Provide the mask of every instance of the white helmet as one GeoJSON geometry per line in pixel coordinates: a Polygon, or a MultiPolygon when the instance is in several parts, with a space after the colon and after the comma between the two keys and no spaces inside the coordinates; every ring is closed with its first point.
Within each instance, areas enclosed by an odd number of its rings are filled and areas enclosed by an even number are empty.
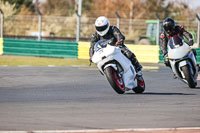
{"type": "Polygon", "coordinates": [[[110,22],[109,21],[106,17],[102,16],[101,16],[97,18],[95,22],[95,25],[96,31],[100,36],[104,36],[108,31],[110,26],[110,22]]]}

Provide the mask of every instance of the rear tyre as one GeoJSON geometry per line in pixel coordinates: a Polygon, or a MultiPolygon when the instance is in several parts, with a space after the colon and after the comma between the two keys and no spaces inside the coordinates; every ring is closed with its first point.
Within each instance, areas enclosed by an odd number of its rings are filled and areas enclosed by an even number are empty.
{"type": "Polygon", "coordinates": [[[197,84],[194,80],[194,79],[191,73],[190,69],[188,65],[184,66],[183,65],[182,70],[183,71],[186,81],[187,79],[188,85],[190,88],[195,88],[197,84]]]}
{"type": "Polygon", "coordinates": [[[138,94],[143,93],[145,89],[145,84],[144,80],[142,76],[138,77],[137,78],[138,86],[135,88],[133,88],[133,91],[138,94]]]}
{"type": "Polygon", "coordinates": [[[112,87],[118,94],[122,94],[125,93],[125,87],[124,82],[122,78],[123,77],[119,77],[116,71],[113,67],[107,67],[104,71],[105,74],[108,81],[112,87]]]}

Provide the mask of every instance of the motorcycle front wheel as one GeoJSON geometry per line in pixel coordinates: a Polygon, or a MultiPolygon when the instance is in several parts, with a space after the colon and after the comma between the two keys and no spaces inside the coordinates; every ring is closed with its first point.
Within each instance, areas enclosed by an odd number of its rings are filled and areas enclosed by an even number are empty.
{"type": "Polygon", "coordinates": [[[137,80],[138,86],[135,88],[133,88],[133,91],[138,94],[143,93],[145,89],[145,82],[142,76],[136,78],[137,80]]]}
{"type": "Polygon", "coordinates": [[[191,73],[190,68],[187,64],[186,66],[184,66],[183,65],[182,70],[183,71],[186,81],[187,79],[188,85],[190,88],[195,88],[197,84],[194,80],[194,79],[191,73]]]}
{"type": "Polygon", "coordinates": [[[114,68],[109,66],[110,67],[105,68],[104,72],[108,81],[114,90],[119,94],[124,94],[125,92],[125,85],[123,80],[122,77],[120,77],[117,73],[117,72],[114,68]]]}

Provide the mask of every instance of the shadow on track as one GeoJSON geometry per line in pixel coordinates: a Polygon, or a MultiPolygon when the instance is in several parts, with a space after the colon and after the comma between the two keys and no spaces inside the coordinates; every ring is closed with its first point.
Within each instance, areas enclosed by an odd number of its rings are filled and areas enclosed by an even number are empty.
{"type": "Polygon", "coordinates": [[[149,92],[145,92],[141,94],[131,93],[127,93],[124,95],[195,95],[197,94],[193,94],[179,93],[161,93],[149,92]]]}
{"type": "Polygon", "coordinates": [[[197,88],[191,88],[194,89],[200,89],[200,87],[195,87],[197,88]]]}

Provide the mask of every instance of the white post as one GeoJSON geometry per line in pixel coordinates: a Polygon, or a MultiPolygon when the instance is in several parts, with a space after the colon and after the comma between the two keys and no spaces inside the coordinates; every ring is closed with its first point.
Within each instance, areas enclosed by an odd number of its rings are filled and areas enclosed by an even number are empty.
{"type": "Polygon", "coordinates": [[[78,0],[77,5],[78,3],[78,7],[77,18],[77,29],[76,38],[76,42],[78,42],[80,38],[81,24],[81,16],[82,4],[82,0],[78,0]]]}
{"type": "Polygon", "coordinates": [[[119,30],[120,26],[120,17],[118,13],[116,12],[115,11],[115,15],[117,18],[117,27],[119,30]]]}
{"type": "Polygon", "coordinates": [[[159,45],[159,41],[160,33],[160,21],[161,20],[157,19],[157,31],[156,40],[156,44],[159,45]]]}
{"type": "Polygon", "coordinates": [[[198,48],[199,46],[200,36],[199,38],[200,34],[200,21],[198,19],[198,25],[197,38],[197,44],[198,48]]]}
{"type": "Polygon", "coordinates": [[[38,15],[38,41],[41,41],[41,38],[42,34],[41,36],[42,30],[42,15],[39,9],[39,0],[36,0],[35,5],[36,11],[38,15]]]}
{"type": "Polygon", "coordinates": [[[157,28],[156,37],[156,45],[159,45],[160,31],[160,18],[158,14],[159,13],[155,13],[155,17],[157,20],[157,26],[156,30],[157,28]]]}
{"type": "Polygon", "coordinates": [[[197,20],[198,20],[198,24],[197,37],[197,45],[199,48],[200,43],[199,45],[200,41],[200,18],[198,14],[196,14],[197,20]]]}
{"type": "Polygon", "coordinates": [[[43,15],[39,14],[38,23],[38,40],[40,41],[41,40],[41,36],[42,26],[42,16],[43,15]]]}
{"type": "Polygon", "coordinates": [[[4,13],[0,8],[1,18],[1,33],[0,31],[1,36],[0,37],[3,38],[3,33],[4,21],[4,13]]]}

